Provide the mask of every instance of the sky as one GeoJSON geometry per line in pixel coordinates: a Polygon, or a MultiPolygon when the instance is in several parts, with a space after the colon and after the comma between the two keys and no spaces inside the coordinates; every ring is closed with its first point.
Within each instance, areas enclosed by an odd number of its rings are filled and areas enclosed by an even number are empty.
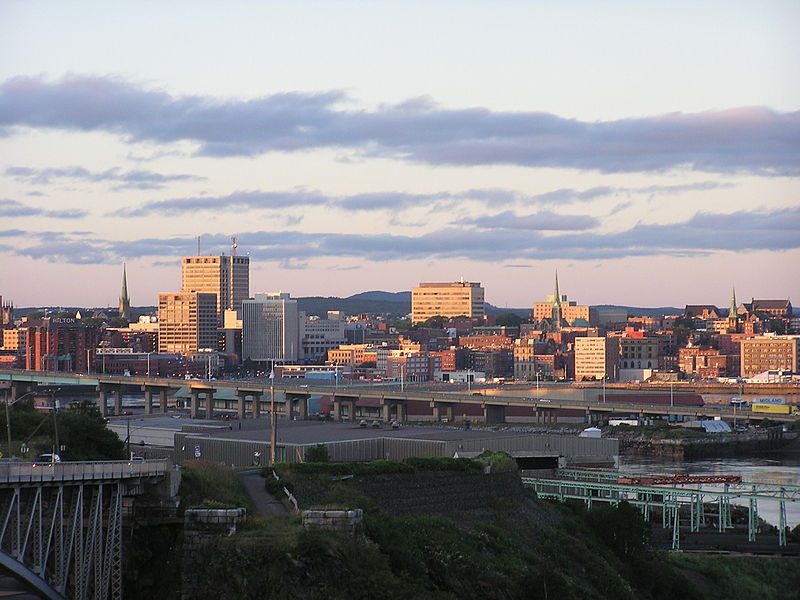
{"type": "Polygon", "coordinates": [[[117,306],[124,262],[133,306],[157,304],[158,293],[179,291],[181,256],[229,253],[235,235],[239,253],[251,256],[251,292],[283,291],[295,296],[345,296],[369,290],[406,291],[425,281],[480,281],[490,304],[525,308],[551,294],[556,270],[562,292],[579,303],[661,307],[710,302],[727,308],[733,287],[740,303],[753,297],[800,300],[800,41],[800,2],[790,1],[628,2],[413,2],[300,1],[294,2],[38,2],[0,2],[0,296],[16,305],[117,306]]]}

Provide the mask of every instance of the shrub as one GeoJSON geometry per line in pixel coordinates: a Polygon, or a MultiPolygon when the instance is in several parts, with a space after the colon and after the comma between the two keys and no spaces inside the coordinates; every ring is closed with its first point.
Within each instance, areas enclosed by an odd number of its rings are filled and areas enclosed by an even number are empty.
{"type": "Polygon", "coordinates": [[[324,463],[328,463],[330,459],[327,447],[323,444],[318,444],[307,449],[305,455],[305,462],[324,463]]]}

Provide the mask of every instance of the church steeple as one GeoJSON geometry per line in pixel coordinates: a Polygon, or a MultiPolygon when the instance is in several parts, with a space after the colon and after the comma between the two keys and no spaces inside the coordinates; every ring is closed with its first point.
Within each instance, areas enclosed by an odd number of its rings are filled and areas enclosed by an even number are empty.
{"type": "Polygon", "coordinates": [[[126,266],[123,262],[123,277],[121,294],[119,298],[119,316],[129,322],[130,322],[130,302],[128,294],[127,285],[126,266]]]}
{"type": "Polygon", "coordinates": [[[732,286],[732,289],[730,307],[729,318],[736,318],[737,314],[737,309],[735,293],[735,287],[732,286]]]}
{"type": "Polygon", "coordinates": [[[555,272],[555,283],[552,308],[552,318],[553,324],[556,330],[560,330],[561,327],[562,315],[561,296],[559,290],[557,271],[555,272]]]}

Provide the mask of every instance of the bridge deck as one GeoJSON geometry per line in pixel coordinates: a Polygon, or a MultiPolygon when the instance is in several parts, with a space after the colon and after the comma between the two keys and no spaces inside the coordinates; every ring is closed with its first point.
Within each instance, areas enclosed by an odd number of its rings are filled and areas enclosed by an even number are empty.
{"type": "Polygon", "coordinates": [[[19,483],[64,482],[84,481],[89,482],[120,480],[145,477],[161,476],[165,475],[169,468],[168,459],[157,459],[141,461],[112,461],[78,462],[39,463],[19,462],[6,462],[0,463],[0,486],[19,483]]]}

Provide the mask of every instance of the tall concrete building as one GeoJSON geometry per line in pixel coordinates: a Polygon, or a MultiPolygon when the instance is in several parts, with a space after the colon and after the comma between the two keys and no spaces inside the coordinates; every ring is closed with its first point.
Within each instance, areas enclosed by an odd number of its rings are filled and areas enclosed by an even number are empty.
{"type": "Polygon", "coordinates": [[[472,318],[485,316],[484,290],[479,283],[462,281],[450,283],[420,283],[419,287],[412,289],[412,324],[419,323],[436,316],[450,317],[466,316],[472,318]]]}
{"type": "Polygon", "coordinates": [[[800,336],[763,335],[740,340],[741,364],[741,377],[750,377],[771,370],[782,370],[797,372],[800,361],[800,336]]]}
{"type": "Polygon", "coordinates": [[[218,321],[217,308],[217,295],[210,293],[185,291],[177,293],[159,293],[159,334],[158,349],[160,353],[187,354],[196,352],[202,349],[217,350],[218,321]]]}
{"type": "Polygon", "coordinates": [[[181,292],[190,292],[212,293],[217,296],[216,307],[219,324],[222,325],[222,316],[225,310],[237,310],[241,308],[241,303],[249,297],[249,256],[227,256],[194,256],[182,258],[182,269],[181,292]]]}
{"type": "Polygon", "coordinates": [[[616,381],[619,372],[620,358],[620,345],[619,338],[593,337],[576,337],[575,342],[575,380],[592,379],[601,380],[605,378],[611,381],[616,381]]]}
{"type": "Polygon", "coordinates": [[[296,300],[291,300],[288,293],[268,293],[264,294],[255,294],[254,298],[245,300],[242,304],[242,359],[265,363],[292,363],[297,361],[300,346],[298,305],[296,300]]]}

